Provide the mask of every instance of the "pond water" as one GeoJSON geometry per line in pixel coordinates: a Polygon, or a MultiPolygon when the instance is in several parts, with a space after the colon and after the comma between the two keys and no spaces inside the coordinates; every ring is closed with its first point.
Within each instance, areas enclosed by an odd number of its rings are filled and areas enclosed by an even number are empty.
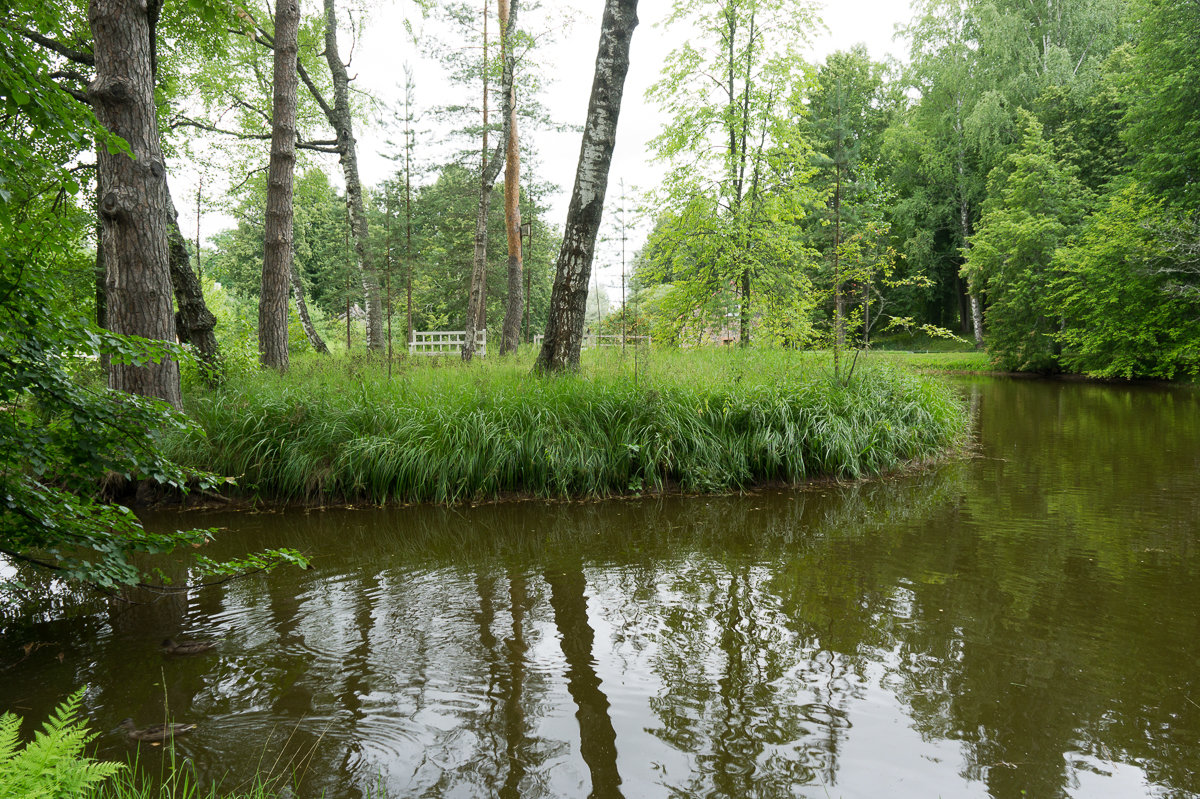
{"type": "MultiPolygon", "coordinates": [[[[283,569],[143,605],[79,603],[68,594],[4,631],[0,706],[41,718],[72,688],[87,684],[86,709],[96,729],[109,730],[127,715],[146,725],[169,714],[201,728],[177,741],[176,759],[235,788],[258,768],[298,776],[297,797],[884,797],[1200,797],[1200,392],[1188,389],[980,379],[957,382],[976,413],[973,455],[919,472],[851,485],[826,485],[724,497],[269,513],[190,514],[182,524],[224,527],[217,555],[277,544],[299,547],[313,558],[314,570],[283,569]],[[166,659],[157,645],[167,635],[220,639],[215,653],[166,659]]],[[[124,758],[135,749],[119,732],[99,738],[101,755],[124,758]]],[[[163,750],[141,745],[141,767],[157,772],[163,750]]],[[[174,516],[150,518],[151,525],[181,524],[174,516]]]]}

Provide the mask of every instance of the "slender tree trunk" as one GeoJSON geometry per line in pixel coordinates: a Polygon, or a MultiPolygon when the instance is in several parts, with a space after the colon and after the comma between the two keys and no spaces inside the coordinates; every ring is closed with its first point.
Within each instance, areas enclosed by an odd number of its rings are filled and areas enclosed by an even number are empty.
{"type": "Polygon", "coordinates": [[[625,78],[628,71],[631,38],[637,23],[637,0],[606,0],[594,77],[575,182],[568,210],[562,247],[558,258],[545,335],[535,368],[540,373],[555,373],[578,367],[589,281],[596,238],[601,221],[625,78]]]}
{"type": "Polygon", "coordinates": [[[278,0],[276,5],[273,86],[272,135],[265,217],[265,252],[260,294],[258,329],[260,363],[265,367],[286,371],[289,365],[288,344],[288,297],[293,267],[293,183],[295,156],[298,76],[297,72],[298,36],[300,17],[299,0],[278,0]]]}
{"type": "MultiPolygon", "coordinates": [[[[172,342],[176,340],[168,251],[168,196],[154,101],[152,29],[160,4],[144,0],[91,0],[88,13],[93,39],[96,74],[87,91],[99,123],[128,143],[133,156],[99,147],[100,215],[106,272],[106,293],[110,326],[113,332],[172,342]]],[[[179,366],[174,360],[168,358],[147,365],[109,364],[108,385],[117,390],[160,398],[179,409],[182,405],[179,366]]]]}
{"type": "Polygon", "coordinates": [[[841,171],[839,166],[835,182],[834,208],[835,222],[834,261],[835,326],[835,359],[837,351],[845,346],[845,300],[842,288],[842,281],[840,259],[841,227],[841,171]]]}
{"type": "Polygon", "coordinates": [[[498,0],[504,70],[502,82],[503,114],[507,121],[505,184],[505,218],[508,248],[507,271],[508,275],[507,298],[500,351],[501,355],[516,350],[519,343],[523,309],[522,276],[521,218],[519,205],[520,187],[520,164],[515,87],[515,56],[510,33],[515,27],[515,19],[519,0],[498,0]]]}
{"type": "Polygon", "coordinates": [[[496,165],[497,169],[491,169],[489,165],[485,166],[481,181],[480,194],[477,211],[473,265],[469,287],[469,298],[465,330],[465,337],[461,353],[463,361],[471,361],[475,351],[475,337],[478,330],[483,329],[485,324],[486,288],[487,224],[492,190],[492,185],[498,172],[499,158],[495,158],[491,163],[496,165]],[[488,171],[492,173],[489,181],[488,171]]]}
{"type": "MultiPolygon", "coordinates": [[[[971,246],[970,210],[966,186],[966,158],[962,112],[962,96],[956,98],[955,129],[958,139],[957,168],[959,181],[960,223],[964,251],[971,246]]],[[[968,282],[968,291],[974,340],[976,350],[981,350],[983,346],[982,310],[977,289],[973,289],[968,282]]]]}
{"type": "Polygon", "coordinates": [[[383,314],[379,276],[374,266],[368,245],[368,227],[357,160],[357,145],[353,130],[353,123],[349,100],[349,77],[338,51],[335,0],[324,0],[325,18],[325,55],[332,77],[334,92],[334,105],[331,109],[326,105],[323,110],[336,133],[346,187],[356,257],[361,270],[366,309],[367,333],[367,347],[372,350],[380,350],[384,347],[383,314]]]}
{"type": "Polygon", "coordinates": [[[328,347],[316,329],[312,321],[307,307],[303,285],[299,272],[294,265],[290,271],[292,290],[303,329],[311,345],[319,354],[329,354],[328,347]]]}
{"type": "Polygon", "coordinates": [[[405,116],[405,212],[406,232],[405,251],[406,273],[406,310],[407,314],[406,331],[406,345],[413,341],[412,280],[413,274],[412,229],[412,206],[411,161],[413,142],[411,127],[412,118],[410,109],[411,89],[411,73],[406,69],[405,116]]]}
{"type": "MultiPolygon", "coordinates": [[[[103,231],[103,226],[100,214],[100,204],[102,200],[100,178],[97,173],[96,216],[96,225],[95,229],[97,246],[94,270],[96,313],[95,320],[99,328],[108,330],[108,313],[106,287],[106,271],[104,249],[102,245],[103,231]]],[[[104,365],[107,371],[107,359],[104,365]]]]}
{"type": "MultiPolygon", "coordinates": [[[[106,281],[105,249],[102,243],[103,237],[103,226],[100,214],[101,191],[101,184],[98,170],[97,169],[96,218],[95,228],[96,238],[96,254],[94,271],[96,314],[95,319],[98,327],[105,330],[109,329],[106,281]]],[[[110,359],[108,353],[102,353],[100,357],[100,364],[106,375],[109,370],[110,359]]]]}
{"type": "MultiPolygon", "coordinates": [[[[486,278],[488,234],[487,225],[493,188],[503,162],[501,156],[508,136],[509,118],[504,119],[501,138],[489,159],[488,128],[487,28],[487,4],[485,0],[484,8],[483,134],[481,154],[480,196],[478,201],[473,262],[471,275],[465,335],[461,353],[463,361],[471,361],[475,351],[475,337],[478,330],[486,328],[486,278]]],[[[511,35],[512,29],[505,31],[504,36],[511,35]]]]}
{"type": "MultiPolygon", "coordinates": [[[[983,330],[982,309],[977,290],[972,290],[968,282],[968,292],[971,314],[971,318],[975,349],[980,351],[983,347],[983,330]]],[[[971,233],[969,211],[969,205],[964,197],[960,202],[960,221],[964,243],[964,250],[970,247],[971,233]]]]}

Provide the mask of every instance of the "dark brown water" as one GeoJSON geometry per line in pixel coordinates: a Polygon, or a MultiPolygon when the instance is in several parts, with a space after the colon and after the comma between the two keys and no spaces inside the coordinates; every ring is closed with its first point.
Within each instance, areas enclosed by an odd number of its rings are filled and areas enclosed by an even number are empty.
{"type": "MultiPolygon", "coordinates": [[[[97,729],[108,730],[127,715],[147,724],[169,713],[202,727],[177,743],[177,758],[232,788],[258,768],[300,775],[298,796],[547,797],[1200,797],[1200,395],[1196,391],[1014,381],[960,382],[977,413],[978,456],[915,474],[860,484],[717,498],[192,516],[183,523],[222,526],[222,553],[269,545],[294,545],[313,556],[314,571],[282,570],[143,606],[80,604],[66,621],[40,616],[6,628],[0,662],[13,663],[30,643],[45,643],[0,674],[0,707],[41,717],[73,687],[88,685],[86,708],[97,729]],[[219,638],[215,654],[167,660],[156,647],[166,634],[219,638]]],[[[101,737],[101,754],[124,758],[133,748],[117,733],[101,737]]],[[[162,750],[141,746],[142,765],[157,770],[162,750]]],[[[74,598],[62,595],[53,611],[72,610],[74,598]]]]}

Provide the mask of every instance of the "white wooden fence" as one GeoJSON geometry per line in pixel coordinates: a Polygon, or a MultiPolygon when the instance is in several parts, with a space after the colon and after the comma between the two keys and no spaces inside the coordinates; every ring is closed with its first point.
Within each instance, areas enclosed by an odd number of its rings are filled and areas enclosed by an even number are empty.
{"type": "MultiPolygon", "coordinates": [[[[415,355],[460,355],[466,335],[466,331],[413,331],[413,339],[409,343],[409,353],[415,355]]],[[[475,343],[475,354],[481,357],[487,356],[487,332],[485,328],[476,332],[475,343]]]]}
{"type": "MultiPolygon", "coordinates": [[[[581,349],[589,349],[597,347],[622,347],[622,335],[604,335],[584,334],[581,349]]],[[[638,346],[652,344],[652,336],[636,336],[631,335],[623,337],[627,346],[638,346]]],[[[543,334],[536,334],[534,338],[534,346],[540,348],[544,339],[543,334]]]]}

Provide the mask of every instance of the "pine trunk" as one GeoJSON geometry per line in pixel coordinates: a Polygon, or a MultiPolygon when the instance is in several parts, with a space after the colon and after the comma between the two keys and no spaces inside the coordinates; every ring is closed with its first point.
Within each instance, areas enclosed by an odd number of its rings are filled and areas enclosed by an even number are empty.
{"type": "Polygon", "coordinates": [[[578,367],[584,326],[588,289],[596,238],[601,221],[625,79],[628,70],[631,38],[637,23],[637,0],[606,0],[594,77],[575,181],[568,210],[562,247],[558,258],[545,335],[535,368],[540,373],[557,373],[578,367]]]}
{"type": "Polygon", "coordinates": [[[505,184],[505,221],[508,247],[506,308],[500,350],[501,355],[517,349],[520,338],[520,329],[523,310],[521,219],[519,205],[520,185],[520,162],[514,79],[515,71],[515,59],[510,32],[515,23],[518,1],[498,0],[504,67],[502,83],[503,114],[507,122],[505,184]]]}
{"type": "Polygon", "coordinates": [[[379,276],[372,262],[368,245],[368,227],[357,160],[357,149],[349,100],[349,78],[337,48],[335,0],[324,0],[325,18],[325,55],[332,77],[334,92],[334,107],[325,109],[330,123],[335,129],[346,188],[356,257],[361,271],[367,318],[367,347],[372,350],[382,350],[384,346],[383,313],[379,276]]]}
{"type": "MultiPolygon", "coordinates": [[[[110,329],[117,333],[171,342],[176,342],[168,248],[168,195],[156,116],[151,36],[151,15],[158,7],[148,10],[146,0],[91,0],[88,13],[93,39],[96,74],[87,91],[99,123],[128,143],[132,156],[100,146],[98,154],[101,236],[106,268],[106,296],[110,329]]],[[[149,365],[109,364],[108,386],[121,391],[160,398],[179,409],[182,405],[179,366],[170,358],[149,365]]]]}
{"type": "Polygon", "coordinates": [[[276,6],[273,87],[272,132],[265,217],[265,252],[260,293],[258,331],[260,364],[282,372],[288,369],[288,297],[293,267],[293,184],[295,156],[298,76],[297,71],[298,37],[300,17],[299,0],[279,0],[276,6]]]}

